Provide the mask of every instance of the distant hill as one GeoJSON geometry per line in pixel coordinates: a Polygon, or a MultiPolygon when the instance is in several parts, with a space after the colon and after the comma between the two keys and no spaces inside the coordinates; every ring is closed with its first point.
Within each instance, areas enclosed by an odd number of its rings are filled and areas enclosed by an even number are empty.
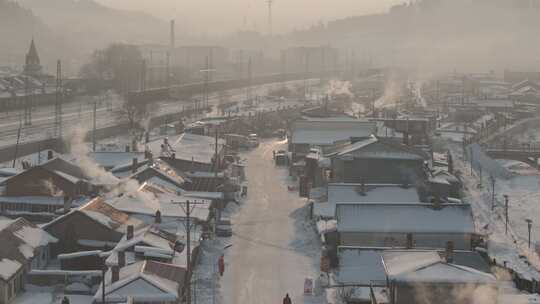
{"type": "MultiPolygon", "coordinates": [[[[61,52],[64,58],[68,58],[69,64],[74,70],[80,66],[95,49],[101,48],[113,42],[140,43],[158,43],[167,41],[168,33],[168,26],[166,22],[145,13],[119,10],[104,6],[92,0],[17,0],[20,6],[29,10],[51,30],[58,39],[55,43],[63,46],[61,52]]],[[[38,50],[41,46],[49,46],[48,41],[38,41],[38,50]]]]}
{"type": "Polygon", "coordinates": [[[357,63],[368,62],[374,59],[376,65],[399,65],[429,71],[445,70],[478,71],[501,70],[505,68],[527,69],[540,70],[540,42],[536,39],[540,25],[540,0],[418,0],[407,4],[395,5],[388,13],[364,16],[356,16],[328,22],[326,26],[293,33],[294,40],[302,44],[315,44],[324,41],[334,46],[356,52],[357,63]]]}
{"type": "Polygon", "coordinates": [[[28,49],[32,36],[36,37],[39,41],[43,38],[51,41],[55,39],[45,24],[29,10],[22,7],[18,4],[7,0],[0,0],[0,39],[1,43],[0,54],[0,65],[4,66],[23,65],[25,54],[28,49]]]}

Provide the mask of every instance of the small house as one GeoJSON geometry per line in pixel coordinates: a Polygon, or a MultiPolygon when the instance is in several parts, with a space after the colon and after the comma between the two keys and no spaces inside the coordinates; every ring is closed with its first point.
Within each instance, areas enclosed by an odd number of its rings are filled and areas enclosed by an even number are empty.
{"type": "Polygon", "coordinates": [[[69,253],[87,250],[105,250],[112,249],[120,241],[124,234],[132,234],[134,230],[145,225],[143,221],[130,216],[107,203],[102,198],[97,197],[82,206],[67,213],[44,225],[43,229],[58,239],[59,241],[54,247],[53,254],[69,253]]]}
{"type": "Polygon", "coordinates": [[[485,303],[497,303],[497,280],[492,274],[467,266],[455,264],[452,257],[453,252],[449,249],[443,258],[438,252],[428,251],[422,252],[400,251],[386,252],[382,253],[384,267],[386,275],[389,298],[391,304],[441,303],[446,304],[461,304],[476,303],[480,297],[485,303]]]}
{"type": "Polygon", "coordinates": [[[76,197],[82,195],[87,195],[96,192],[96,187],[92,185],[89,178],[80,167],[59,157],[50,160],[40,165],[35,166],[9,178],[4,181],[6,196],[63,196],[76,197]]]}
{"type": "Polygon", "coordinates": [[[391,139],[385,139],[372,136],[367,139],[353,142],[351,144],[340,147],[335,151],[326,155],[331,160],[331,180],[334,182],[357,183],[406,184],[410,185],[418,183],[426,179],[425,161],[429,159],[429,155],[419,149],[396,142],[391,139]]]}
{"type": "Polygon", "coordinates": [[[289,145],[289,151],[293,153],[293,160],[295,161],[299,158],[306,156],[312,147],[326,147],[334,145],[335,143],[345,141],[354,138],[363,139],[368,137],[376,132],[376,123],[372,122],[348,118],[336,119],[326,120],[322,119],[306,120],[300,120],[293,123],[290,130],[289,145]]]}
{"type": "Polygon", "coordinates": [[[6,304],[11,302],[24,288],[26,281],[26,274],[32,269],[42,269],[46,267],[49,261],[50,255],[50,245],[58,240],[40,228],[22,218],[19,218],[14,220],[0,219],[0,304],[6,304]]]}
{"type": "Polygon", "coordinates": [[[465,250],[470,250],[472,246],[471,241],[475,232],[471,205],[460,203],[437,204],[415,203],[337,203],[336,210],[337,229],[339,236],[339,244],[343,246],[384,247],[431,248],[444,248],[449,241],[453,242],[456,249],[465,250]]]}
{"type": "MultiPolygon", "coordinates": [[[[106,303],[126,303],[129,297],[134,303],[148,303],[163,304],[180,303],[184,295],[185,287],[185,283],[188,277],[186,268],[170,264],[147,260],[122,267],[114,266],[107,272],[104,280],[105,288],[105,299],[106,303]]],[[[93,303],[102,303],[102,287],[100,287],[94,297],[93,303]]]]}

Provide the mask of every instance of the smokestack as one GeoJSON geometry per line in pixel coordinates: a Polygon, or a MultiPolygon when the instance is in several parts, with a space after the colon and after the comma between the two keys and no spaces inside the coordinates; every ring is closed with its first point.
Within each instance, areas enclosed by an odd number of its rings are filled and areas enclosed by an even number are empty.
{"type": "Polygon", "coordinates": [[[174,19],[170,21],[170,48],[173,49],[175,48],[175,21],[174,19]]]}
{"type": "Polygon", "coordinates": [[[135,156],[132,160],[132,173],[136,173],[137,172],[138,164],[138,158],[136,157],[135,156]]]}
{"type": "Polygon", "coordinates": [[[148,144],[150,140],[150,135],[148,131],[145,133],[145,143],[148,144]]]}
{"type": "Polygon", "coordinates": [[[134,232],[134,226],[132,225],[128,225],[127,228],[126,238],[127,240],[131,240],[133,238],[134,232]]]}
{"type": "Polygon", "coordinates": [[[68,195],[64,196],[64,213],[68,213],[70,211],[71,207],[71,199],[68,195]]]}
{"type": "Polygon", "coordinates": [[[117,263],[119,268],[124,267],[126,264],[126,258],[125,251],[122,250],[117,253],[118,258],[118,262],[117,263]]]}
{"type": "Polygon", "coordinates": [[[54,155],[53,156],[53,152],[52,150],[48,150],[47,153],[47,160],[49,160],[53,159],[54,155]]]}
{"type": "Polygon", "coordinates": [[[155,214],[155,222],[156,224],[160,224],[162,221],[161,217],[161,213],[158,209],[155,214]]]}
{"type": "Polygon", "coordinates": [[[448,241],[447,244],[445,252],[445,259],[447,263],[453,263],[454,245],[455,244],[451,241],[448,241]]]}
{"type": "Polygon", "coordinates": [[[112,276],[111,279],[111,283],[115,283],[115,282],[119,281],[119,266],[112,266],[111,269],[112,276]]]}

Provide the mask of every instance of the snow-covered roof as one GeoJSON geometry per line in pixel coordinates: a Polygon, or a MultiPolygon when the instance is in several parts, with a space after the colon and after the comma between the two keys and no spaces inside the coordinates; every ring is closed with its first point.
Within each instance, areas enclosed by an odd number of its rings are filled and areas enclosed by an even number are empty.
{"type": "Polygon", "coordinates": [[[6,258],[2,258],[0,261],[0,277],[5,281],[9,280],[22,266],[22,264],[17,261],[6,258]]]}
{"type": "Polygon", "coordinates": [[[338,232],[389,232],[412,233],[467,233],[471,234],[475,232],[472,213],[471,206],[467,204],[442,204],[440,209],[436,209],[432,204],[425,204],[419,203],[415,204],[377,203],[338,203],[336,209],[336,218],[338,222],[338,232]]]}
{"type": "Polygon", "coordinates": [[[67,218],[72,216],[75,213],[81,213],[103,226],[111,230],[116,231],[124,234],[128,226],[133,226],[136,228],[144,226],[144,222],[121,211],[104,201],[100,196],[92,199],[77,209],[73,209],[68,213],[58,217],[42,226],[42,228],[46,229],[67,218]]]}
{"type": "Polygon", "coordinates": [[[388,159],[422,160],[427,158],[428,156],[422,151],[406,145],[398,143],[388,139],[379,138],[374,136],[371,136],[363,140],[340,147],[335,152],[325,155],[328,157],[351,155],[355,157],[369,158],[388,159]]]}
{"type": "Polygon", "coordinates": [[[64,197],[46,196],[0,196],[0,203],[22,203],[26,204],[45,205],[50,205],[63,206],[64,201],[64,197]]]}
{"type": "Polygon", "coordinates": [[[401,185],[393,184],[366,184],[363,190],[361,184],[351,183],[332,183],[328,185],[328,201],[336,203],[339,202],[402,202],[419,202],[420,199],[416,187],[411,187],[405,188],[401,185]]]}
{"type": "Polygon", "coordinates": [[[144,152],[90,152],[88,155],[89,158],[102,167],[108,169],[113,168],[124,165],[131,165],[134,158],[137,158],[138,162],[142,162],[145,156],[144,152]]]}
{"type": "MultiPolygon", "coordinates": [[[[199,135],[188,133],[183,133],[178,139],[177,141],[172,144],[176,158],[189,161],[193,160],[195,162],[209,164],[211,164],[215,153],[215,139],[214,137],[199,135]]],[[[225,141],[222,139],[218,139],[218,151],[225,145],[225,141]]]]}
{"type": "Polygon", "coordinates": [[[58,240],[40,228],[22,218],[12,220],[4,219],[0,220],[0,251],[0,279],[7,280],[14,274],[33,257],[36,249],[58,241],[58,240]]]}
{"type": "Polygon", "coordinates": [[[373,122],[358,120],[335,121],[329,120],[322,121],[317,119],[316,121],[296,121],[293,125],[291,133],[291,144],[298,144],[323,145],[330,145],[339,141],[348,140],[352,137],[360,138],[367,137],[376,132],[376,124],[373,122]]]}
{"type": "Polygon", "coordinates": [[[153,227],[145,227],[134,232],[134,236],[129,241],[125,235],[121,241],[117,244],[106,261],[107,266],[117,265],[118,261],[118,252],[127,250],[131,248],[142,247],[140,246],[151,248],[158,250],[167,250],[171,259],[175,243],[178,239],[176,235],[164,231],[152,226],[153,227]]]}
{"type": "Polygon", "coordinates": [[[335,216],[335,209],[336,203],[360,203],[364,202],[375,203],[417,203],[421,200],[415,187],[404,188],[400,185],[390,184],[366,184],[363,195],[361,192],[361,184],[349,183],[330,183],[327,189],[327,202],[314,203],[314,214],[326,218],[335,216]]]}
{"type": "Polygon", "coordinates": [[[418,252],[397,251],[393,252],[386,252],[382,255],[383,261],[387,276],[392,280],[400,282],[429,282],[434,283],[438,282],[443,283],[479,283],[488,284],[495,283],[496,279],[493,275],[465,266],[444,262],[437,252],[418,252]]]}
{"type": "Polygon", "coordinates": [[[385,271],[382,261],[382,250],[375,249],[347,248],[341,247],[338,250],[339,267],[336,276],[337,281],[342,284],[349,284],[370,286],[370,284],[383,286],[386,284],[379,282],[384,282],[386,278],[385,271]]]}
{"type": "Polygon", "coordinates": [[[187,216],[181,205],[188,201],[195,203],[191,211],[191,215],[193,218],[203,222],[208,219],[210,211],[211,201],[203,199],[197,199],[190,197],[165,192],[161,193],[150,190],[148,184],[143,184],[137,191],[137,193],[125,193],[121,196],[111,200],[111,205],[117,209],[130,214],[140,214],[153,216],[159,209],[162,217],[184,218],[187,216]]]}
{"type": "MultiPolygon", "coordinates": [[[[136,301],[150,301],[154,302],[158,301],[171,302],[176,302],[179,298],[178,292],[183,286],[186,273],[186,269],[178,266],[147,260],[122,267],[119,272],[119,280],[115,282],[111,281],[112,276],[111,269],[106,273],[105,280],[105,292],[107,301],[124,301],[129,297],[136,301]]],[[[93,298],[96,303],[100,303],[102,299],[101,286],[93,298]]]]}

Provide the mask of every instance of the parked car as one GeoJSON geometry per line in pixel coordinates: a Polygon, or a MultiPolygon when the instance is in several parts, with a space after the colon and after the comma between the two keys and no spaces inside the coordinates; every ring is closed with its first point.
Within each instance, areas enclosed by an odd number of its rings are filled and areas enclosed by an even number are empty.
{"type": "Polygon", "coordinates": [[[253,133],[251,134],[249,134],[248,138],[250,146],[253,147],[255,147],[259,146],[259,139],[257,134],[253,133]]]}
{"type": "Polygon", "coordinates": [[[276,152],[275,157],[275,164],[278,166],[284,166],[288,165],[288,154],[287,152],[283,150],[280,150],[276,152]]]}

